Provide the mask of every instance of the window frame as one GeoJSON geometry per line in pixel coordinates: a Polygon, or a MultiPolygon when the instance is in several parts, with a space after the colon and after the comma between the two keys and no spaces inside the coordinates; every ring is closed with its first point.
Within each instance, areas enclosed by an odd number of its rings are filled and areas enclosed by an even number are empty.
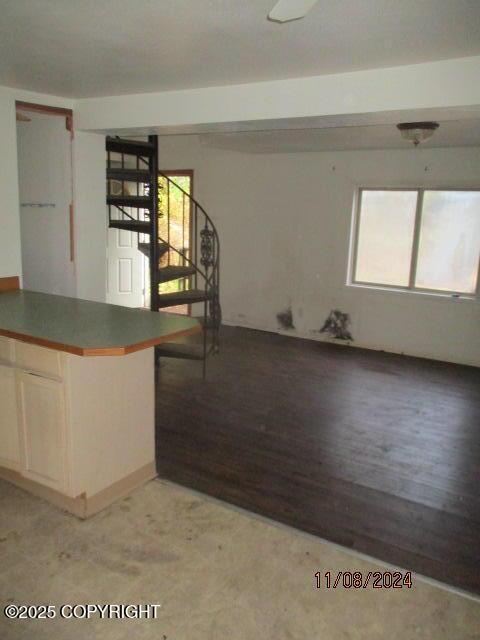
{"type": "Polygon", "coordinates": [[[374,187],[362,186],[357,188],[353,212],[353,226],[352,230],[348,277],[347,285],[381,290],[407,292],[421,294],[427,294],[444,297],[463,298],[471,300],[480,299],[480,257],[477,272],[476,290],[472,293],[426,288],[415,286],[423,209],[424,195],[426,191],[440,191],[444,192],[461,191],[476,192],[480,191],[480,187],[402,187],[398,186],[392,187],[374,187]],[[409,275],[409,282],[407,286],[381,283],[367,282],[356,279],[357,262],[361,221],[362,197],[364,191],[387,191],[404,192],[408,191],[417,193],[417,199],[415,212],[414,229],[409,275]]]}

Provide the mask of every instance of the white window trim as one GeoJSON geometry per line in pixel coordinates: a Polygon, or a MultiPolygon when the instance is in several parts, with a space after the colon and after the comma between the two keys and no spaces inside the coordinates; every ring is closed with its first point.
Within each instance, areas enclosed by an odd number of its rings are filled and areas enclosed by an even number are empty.
{"type": "Polygon", "coordinates": [[[468,300],[478,302],[480,301],[480,258],[477,273],[476,292],[470,293],[424,288],[415,286],[421,225],[423,210],[424,191],[480,191],[479,187],[396,187],[377,187],[361,186],[356,189],[353,211],[353,218],[349,257],[347,286],[382,291],[407,293],[433,296],[438,297],[468,300]],[[363,191],[412,191],[417,193],[417,201],[415,214],[414,233],[410,266],[409,282],[408,286],[396,285],[381,283],[363,282],[355,278],[357,263],[358,245],[360,229],[362,196],[363,191]]]}

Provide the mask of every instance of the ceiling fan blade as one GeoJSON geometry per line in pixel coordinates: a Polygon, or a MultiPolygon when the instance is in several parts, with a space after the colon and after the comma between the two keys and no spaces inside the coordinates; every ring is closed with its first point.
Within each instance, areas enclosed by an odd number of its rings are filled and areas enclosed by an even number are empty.
{"type": "Polygon", "coordinates": [[[268,15],[268,19],[277,22],[286,22],[298,19],[303,18],[308,12],[319,0],[279,0],[268,15]]]}

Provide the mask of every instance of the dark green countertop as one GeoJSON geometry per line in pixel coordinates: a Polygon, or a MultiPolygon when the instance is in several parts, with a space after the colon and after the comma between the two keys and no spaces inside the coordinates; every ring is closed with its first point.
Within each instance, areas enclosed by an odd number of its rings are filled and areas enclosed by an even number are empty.
{"type": "Polygon", "coordinates": [[[169,341],[181,336],[201,332],[201,325],[197,320],[180,315],[136,309],[66,297],[22,290],[0,293],[0,335],[83,356],[106,355],[123,355],[169,341]]]}

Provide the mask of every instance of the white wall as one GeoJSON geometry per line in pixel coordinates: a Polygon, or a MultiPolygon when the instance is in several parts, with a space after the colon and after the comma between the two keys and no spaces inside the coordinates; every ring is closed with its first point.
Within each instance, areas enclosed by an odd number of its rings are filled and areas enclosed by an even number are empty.
{"type": "Polygon", "coordinates": [[[105,158],[105,137],[101,135],[76,131],[74,141],[74,179],[75,201],[75,237],[76,241],[75,254],[77,281],[77,297],[90,300],[104,302],[106,298],[106,203],[105,158]]]}
{"type": "Polygon", "coordinates": [[[353,196],[356,186],[479,186],[480,148],[453,149],[366,151],[263,155],[222,151],[203,147],[196,136],[172,136],[159,138],[160,168],[195,169],[195,195],[217,223],[221,242],[221,292],[224,320],[228,323],[275,331],[279,328],[276,314],[292,305],[296,335],[322,340],[326,337],[318,332],[330,310],[337,308],[351,315],[351,329],[356,345],[463,363],[480,365],[480,306],[478,302],[411,293],[389,292],[346,287],[346,277],[353,196]]]}
{"type": "Polygon", "coordinates": [[[73,104],[72,100],[4,87],[0,87],[0,140],[2,147],[2,152],[0,156],[0,277],[15,275],[22,275],[20,229],[17,152],[15,105],[15,100],[72,108],[73,104]]]}
{"type": "Polygon", "coordinates": [[[74,297],[76,288],[74,266],[70,253],[70,220],[69,207],[72,201],[72,154],[70,134],[65,125],[65,118],[47,114],[29,113],[30,122],[17,122],[17,147],[18,159],[23,287],[30,290],[74,297]],[[33,207],[25,205],[34,203],[46,204],[54,206],[33,207]]]}

